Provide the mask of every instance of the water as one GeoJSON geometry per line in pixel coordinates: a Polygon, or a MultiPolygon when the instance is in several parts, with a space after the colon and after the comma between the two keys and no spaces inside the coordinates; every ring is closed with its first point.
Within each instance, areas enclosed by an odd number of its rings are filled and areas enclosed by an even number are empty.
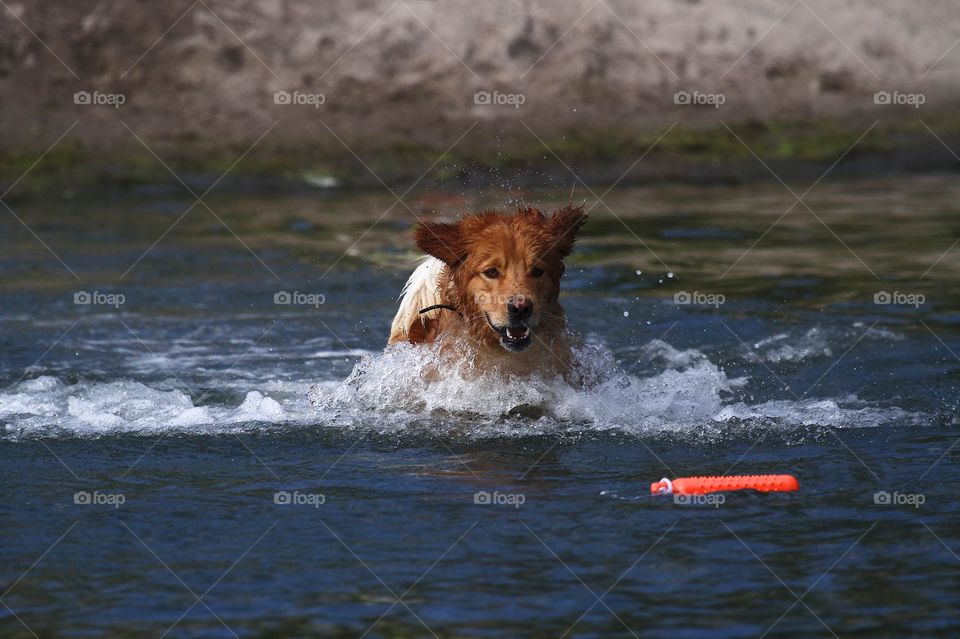
{"type": "MultiPolygon", "coordinates": [[[[958,340],[956,224],[960,189],[949,175],[823,184],[788,215],[762,235],[794,201],[781,187],[619,189],[596,207],[565,278],[563,304],[585,343],[578,355],[591,383],[578,391],[550,378],[511,382],[449,374],[432,386],[416,375],[430,354],[404,346],[382,354],[395,299],[416,257],[408,239],[412,215],[378,194],[210,199],[216,217],[199,206],[166,232],[191,203],[163,196],[49,204],[18,203],[15,210],[59,259],[10,216],[0,219],[4,304],[0,314],[0,478],[4,487],[0,635],[8,637],[193,637],[317,637],[670,636],[674,637],[957,636],[960,509],[956,504],[958,340]],[[649,495],[649,484],[667,475],[794,472],[803,488],[793,495],[727,494],[722,503],[684,504],[649,495]],[[299,293],[304,304],[274,304],[278,292],[299,293]],[[875,304],[882,291],[903,304],[875,304]],[[84,292],[104,304],[74,304],[84,292]]],[[[411,208],[429,217],[504,203],[502,192],[411,198],[411,208]]],[[[530,202],[565,202],[565,191],[524,194],[530,202]]]]}

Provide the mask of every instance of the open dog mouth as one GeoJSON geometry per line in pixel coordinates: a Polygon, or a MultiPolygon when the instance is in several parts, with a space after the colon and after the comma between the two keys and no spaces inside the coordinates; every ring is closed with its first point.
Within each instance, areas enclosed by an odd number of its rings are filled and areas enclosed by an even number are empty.
{"type": "Polygon", "coordinates": [[[488,325],[499,335],[501,344],[505,349],[516,352],[520,352],[529,346],[531,342],[531,331],[529,327],[524,324],[520,324],[498,327],[491,322],[489,316],[485,314],[488,325]]]}

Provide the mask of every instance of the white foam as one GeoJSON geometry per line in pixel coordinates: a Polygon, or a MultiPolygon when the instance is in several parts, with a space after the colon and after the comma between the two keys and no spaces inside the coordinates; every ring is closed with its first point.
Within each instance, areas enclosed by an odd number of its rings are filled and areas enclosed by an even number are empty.
{"type": "Polygon", "coordinates": [[[815,326],[802,335],[795,338],[787,333],[780,333],[758,341],[751,345],[752,349],[744,349],[743,357],[748,361],[755,362],[763,361],[775,363],[784,362],[798,362],[819,357],[830,357],[833,353],[822,330],[815,326]]]}
{"type": "Polygon", "coordinates": [[[891,342],[906,339],[903,334],[880,327],[869,327],[864,333],[863,322],[855,322],[851,328],[837,329],[828,329],[813,327],[798,335],[791,332],[783,332],[761,339],[741,349],[740,355],[747,361],[753,363],[768,362],[772,363],[795,362],[802,362],[819,358],[829,358],[834,356],[835,352],[843,352],[852,343],[861,339],[891,342]]]}
{"type": "Polygon", "coordinates": [[[285,415],[284,411],[280,404],[275,400],[269,397],[263,395],[257,391],[251,391],[246,396],[242,404],[236,409],[235,414],[231,416],[231,421],[241,422],[246,421],[257,421],[280,422],[284,421],[285,415]]]}
{"type": "MultiPolygon", "coordinates": [[[[865,405],[854,397],[753,402],[740,396],[748,380],[730,377],[704,354],[696,349],[679,350],[656,339],[643,348],[639,361],[617,365],[611,352],[596,345],[580,346],[574,354],[584,385],[575,389],[560,377],[515,379],[493,371],[475,371],[467,358],[444,359],[431,347],[397,343],[378,355],[365,355],[345,381],[320,383],[248,380],[241,390],[242,400],[214,402],[203,398],[198,405],[175,380],[150,386],[134,381],[64,383],[52,377],[41,377],[20,383],[0,396],[0,424],[6,437],[70,435],[99,436],[116,433],[153,434],[174,431],[188,433],[230,432],[267,426],[364,429],[378,433],[429,432],[479,438],[614,430],[633,435],[701,433],[741,422],[754,423],[770,429],[808,426],[863,427],[904,419],[904,411],[865,405]]],[[[236,397],[237,381],[224,380],[224,394],[236,397]]]]}
{"type": "Polygon", "coordinates": [[[196,406],[188,393],[178,389],[157,389],[132,381],[102,383],[88,382],[67,385],[51,377],[42,377],[19,384],[12,392],[0,395],[0,420],[9,436],[41,434],[101,435],[115,433],[154,434],[171,431],[194,432],[214,432],[233,429],[238,424],[252,426],[261,424],[308,423],[315,415],[306,398],[307,385],[294,385],[295,393],[278,382],[271,384],[276,395],[292,402],[293,410],[286,410],[279,401],[258,391],[249,391],[237,407],[210,404],[196,406]]]}

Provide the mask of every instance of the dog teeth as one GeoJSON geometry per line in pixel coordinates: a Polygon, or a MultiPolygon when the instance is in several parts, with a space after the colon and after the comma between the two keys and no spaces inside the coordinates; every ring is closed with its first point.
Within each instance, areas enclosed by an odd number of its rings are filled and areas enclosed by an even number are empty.
{"type": "Polygon", "coordinates": [[[514,340],[518,340],[526,338],[529,334],[529,328],[525,327],[520,329],[507,328],[506,333],[508,338],[514,340]]]}

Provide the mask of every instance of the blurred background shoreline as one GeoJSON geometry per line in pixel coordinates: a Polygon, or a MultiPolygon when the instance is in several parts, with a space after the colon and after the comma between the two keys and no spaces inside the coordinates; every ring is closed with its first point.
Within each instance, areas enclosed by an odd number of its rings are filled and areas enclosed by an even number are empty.
{"type": "Polygon", "coordinates": [[[503,182],[505,187],[572,184],[572,171],[589,184],[732,183],[786,176],[818,177],[839,159],[834,175],[871,176],[956,169],[960,144],[960,75],[955,73],[960,35],[950,2],[843,2],[659,2],[642,5],[612,0],[547,2],[335,1],[306,5],[282,1],[223,3],[197,0],[191,4],[10,2],[4,6],[0,32],[0,86],[5,96],[0,114],[0,186],[12,199],[94,193],[105,188],[124,190],[206,188],[257,189],[406,188],[428,173],[420,188],[470,187],[503,182]]]}

